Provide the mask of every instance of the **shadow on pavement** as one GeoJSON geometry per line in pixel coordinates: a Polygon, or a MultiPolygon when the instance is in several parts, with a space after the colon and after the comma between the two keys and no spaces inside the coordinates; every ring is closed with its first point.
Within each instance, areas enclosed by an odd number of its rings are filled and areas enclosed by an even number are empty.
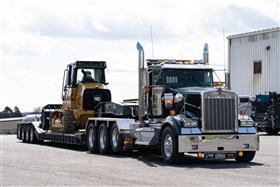
{"type": "MultiPolygon", "coordinates": [[[[160,156],[156,154],[152,151],[142,150],[137,151],[130,151],[124,152],[120,154],[113,154],[103,155],[101,156],[123,159],[135,159],[144,163],[150,167],[167,167],[184,168],[188,169],[197,168],[220,169],[224,169],[228,168],[229,169],[248,168],[265,165],[262,163],[253,162],[245,163],[239,163],[234,160],[205,160],[189,155],[185,155],[183,159],[175,165],[171,165],[164,162],[160,156]]],[[[86,146],[82,145],[77,145],[63,144],[51,142],[45,142],[38,144],[32,144],[38,146],[47,146],[55,148],[64,149],[75,151],[84,152],[91,155],[88,151],[86,146]]],[[[98,152],[97,155],[101,155],[98,152]]]]}
{"type": "MultiPolygon", "coordinates": [[[[30,145],[41,146],[48,146],[54,148],[65,149],[75,151],[86,152],[88,150],[86,146],[82,145],[76,145],[66,144],[51,142],[45,142],[41,143],[32,144],[30,145]]],[[[24,143],[20,141],[19,141],[18,143],[24,143]]]]}
{"type": "Polygon", "coordinates": [[[151,167],[156,167],[160,166],[160,167],[164,166],[171,167],[184,168],[189,169],[194,168],[198,168],[219,169],[232,169],[245,168],[249,168],[257,166],[261,166],[265,164],[253,162],[247,163],[239,163],[234,160],[204,160],[193,156],[185,155],[183,159],[180,160],[177,164],[173,165],[168,164],[164,162],[160,156],[150,155],[141,155],[136,159],[143,162],[147,165],[151,167]]]}
{"type": "Polygon", "coordinates": [[[117,158],[124,159],[130,158],[131,159],[135,159],[144,163],[148,166],[151,167],[167,167],[184,168],[188,169],[197,168],[220,169],[224,169],[228,168],[229,169],[248,168],[265,165],[262,163],[253,162],[247,163],[241,163],[237,162],[234,160],[206,160],[200,159],[196,157],[188,155],[185,155],[183,159],[178,163],[174,165],[172,165],[165,163],[161,157],[161,156],[151,153],[139,151],[140,152],[126,152],[121,154],[115,155],[102,155],[104,156],[117,158]]]}

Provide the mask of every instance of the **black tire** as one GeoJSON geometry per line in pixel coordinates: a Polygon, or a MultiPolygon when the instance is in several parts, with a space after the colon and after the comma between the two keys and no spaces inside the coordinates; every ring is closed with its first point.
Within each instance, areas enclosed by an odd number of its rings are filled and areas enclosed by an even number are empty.
{"type": "Polygon", "coordinates": [[[31,125],[30,130],[30,136],[29,134],[30,138],[30,143],[34,144],[38,142],[38,140],[35,134],[35,130],[33,126],[34,125],[31,125]]]}
{"type": "Polygon", "coordinates": [[[92,123],[88,125],[87,130],[87,146],[90,153],[96,153],[100,150],[98,149],[97,136],[97,129],[92,123]]]}
{"type": "Polygon", "coordinates": [[[105,123],[102,123],[99,128],[98,131],[98,147],[101,154],[106,154],[110,152],[110,140],[108,130],[105,123]]]}
{"type": "Polygon", "coordinates": [[[26,143],[27,142],[26,135],[27,126],[23,126],[21,129],[22,135],[22,142],[26,143]]]}
{"type": "Polygon", "coordinates": [[[21,125],[17,125],[17,138],[20,140],[22,140],[21,129],[21,125]]]}
{"type": "Polygon", "coordinates": [[[26,143],[30,143],[30,125],[26,125],[25,135],[26,143]]]}
{"type": "Polygon", "coordinates": [[[265,132],[270,135],[277,135],[280,130],[280,129],[266,129],[266,131],[265,132]]]}
{"type": "Polygon", "coordinates": [[[119,131],[116,123],[114,123],[110,131],[110,143],[112,150],[114,153],[118,153],[123,151],[124,140],[124,136],[121,134],[119,134],[119,131]]]}
{"type": "Polygon", "coordinates": [[[25,133],[25,126],[21,126],[20,130],[21,132],[21,139],[24,144],[26,142],[25,133]]]}
{"type": "Polygon", "coordinates": [[[168,126],[163,130],[161,138],[161,154],[165,162],[172,164],[178,163],[182,158],[184,154],[182,153],[178,153],[178,141],[176,136],[175,135],[175,134],[170,126],[168,126]]]}
{"type": "Polygon", "coordinates": [[[238,162],[248,162],[252,161],[254,157],[256,152],[254,151],[245,151],[247,152],[243,152],[243,156],[241,157],[237,155],[239,154],[236,154],[235,160],[238,162]]]}

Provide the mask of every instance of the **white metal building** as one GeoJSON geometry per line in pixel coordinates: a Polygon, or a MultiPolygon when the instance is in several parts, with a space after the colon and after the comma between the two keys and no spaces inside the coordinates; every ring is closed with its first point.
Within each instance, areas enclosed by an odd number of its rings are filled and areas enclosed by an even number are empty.
{"type": "Polygon", "coordinates": [[[241,95],[249,95],[263,93],[270,91],[275,91],[280,92],[280,27],[241,34],[228,36],[228,61],[229,83],[229,87],[236,92],[241,95]]]}

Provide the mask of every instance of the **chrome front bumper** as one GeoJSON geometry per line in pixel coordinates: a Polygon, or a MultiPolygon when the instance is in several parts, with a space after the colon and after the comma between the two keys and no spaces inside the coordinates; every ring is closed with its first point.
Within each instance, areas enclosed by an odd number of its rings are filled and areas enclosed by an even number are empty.
{"type": "Polygon", "coordinates": [[[178,152],[190,153],[203,152],[227,152],[248,151],[255,151],[259,150],[259,136],[256,134],[229,134],[227,135],[178,135],[178,152]]]}

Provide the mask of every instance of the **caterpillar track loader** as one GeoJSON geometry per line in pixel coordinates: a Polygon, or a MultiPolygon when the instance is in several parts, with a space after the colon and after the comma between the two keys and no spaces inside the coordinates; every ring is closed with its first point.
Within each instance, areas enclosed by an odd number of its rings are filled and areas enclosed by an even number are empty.
{"type": "Polygon", "coordinates": [[[85,131],[87,120],[95,115],[95,107],[101,102],[107,102],[111,101],[111,95],[110,90],[106,89],[106,85],[107,85],[105,77],[106,62],[102,61],[76,61],[76,62],[69,64],[65,70],[64,70],[61,96],[62,104],[49,104],[42,108],[41,122],[37,125],[33,125],[28,123],[23,123],[18,125],[18,137],[26,142],[34,142],[37,140],[49,140],[62,143],[84,143],[85,131]]]}

